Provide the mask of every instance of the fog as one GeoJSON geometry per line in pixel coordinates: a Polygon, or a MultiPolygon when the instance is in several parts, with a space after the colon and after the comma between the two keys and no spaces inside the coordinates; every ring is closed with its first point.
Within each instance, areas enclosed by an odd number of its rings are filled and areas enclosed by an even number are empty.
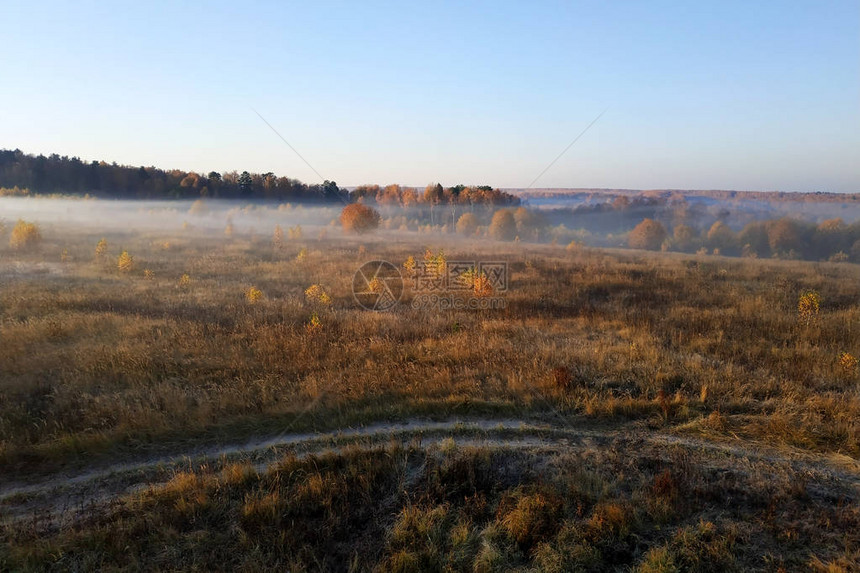
{"type": "Polygon", "coordinates": [[[174,230],[189,226],[197,229],[223,231],[228,223],[232,223],[237,231],[252,229],[270,232],[275,225],[287,226],[300,225],[327,225],[340,214],[341,206],[318,206],[283,203],[250,203],[222,200],[190,201],[174,200],[152,201],[24,197],[20,198],[5,197],[0,199],[0,221],[8,224],[20,219],[47,225],[91,228],[95,230],[120,232],[174,230]]]}

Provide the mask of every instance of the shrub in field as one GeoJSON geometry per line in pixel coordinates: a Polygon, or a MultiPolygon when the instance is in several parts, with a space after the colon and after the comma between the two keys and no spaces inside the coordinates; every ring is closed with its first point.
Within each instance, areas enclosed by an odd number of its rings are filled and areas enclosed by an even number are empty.
{"type": "Polygon", "coordinates": [[[299,252],[296,257],[296,261],[300,263],[305,261],[307,259],[308,253],[307,248],[303,247],[299,252]]]}
{"type": "Polygon", "coordinates": [[[345,206],[341,213],[339,219],[343,229],[348,232],[360,233],[364,233],[372,231],[379,227],[381,218],[379,213],[371,207],[358,203],[345,206]]]}
{"type": "Polygon", "coordinates": [[[144,269],[143,274],[144,272],[144,278],[147,280],[154,280],[155,274],[152,270],[148,269],[144,269]]]}
{"type": "Polygon", "coordinates": [[[283,231],[280,225],[276,225],[274,229],[272,240],[272,245],[276,250],[280,249],[283,245],[284,240],[284,236],[283,231]]]}
{"type": "Polygon", "coordinates": [[[34,247],[40,243],[42,239],[40,231],[38,227],[35,223],[28,222],[21,219],[17,222],[12,231],[10,238],[10,247],[17,249],[26,249],[34,247]]]}
{"type": "Polygon", "coordinates": [[[517,235],[517,224],[514,216],[509,210],[505,209],[496,212],[493,216],[488,231],[491,238],[502,241],[509,241],[514,239],[517,235]]]}
{"type": "Polygon", "coordinates": [[[847,352],[842,352],[839,357],[838,364],[839,375],[844,379],[850,379],[855,377],[857,372],[858,360],[855,356],[847,352]]]}
{"type": "Polygon", "coordinates": [[[119,271],[126,273],[132,271],[134,267],[134,258],[125,250],[119,255],[117,264],[119,271]]]}
{"type": "Polygon", "coordinates": [[[416,263],[414,257],[410,255],[402,265],[404,269],[410,276],[414,274],[416,269],[416,263]]]}
{"type": "Polygon", "coordinates": [[[493,295],[493,288],[488,278],[484,272],[471,268],[460,275],[460,279],[464,286],[468,288],[475,297],[485,297],[493,295]]]}
{"type": "Polygon", "coordinates": [[[97,259],[101,259],[106,255],[108,247],[108,243],[105,238],[101,238],[97,244],[95,250],[95,255],[97,259]]]}
{"type": "Polygon", "coordinates": [[[440,277],[444,275],[446,271],[447,261],[444,251],[440,250],[437,254],[434,255],[431,249],[426,249],[423,259],[425,272],[431,276],[440,277]]]}
{"type": "Polygon", "coordinates": [[[317,313],[315,311],[311,316],[309,320],[305,325],[306,332],[309,334],[314,334],[319,333],[322,329],[322,323],[317,313]]]}
{"type": "Polygon", "coordinates": [[[646,218],[635,227],[630,233],[628,237],[628,244],[631,248],[653,250],[659,250],[663,242],[667,236],[666,230],[661,223],[650,218],[646,218]]]}
{"type": "Polygon", "coordinates": [[[799,298],[798,303],[798,315],[801,321],[805,322],[807,325],[817,317],[819,313],[821,300],[819,293],[813,290],[809,290],[802,293],[799,298]]]}
{"type": "Polygon", "coordinates": [[[70,257],[68,251],[68,249],[64,249],[61,253],[61,262],[65,263],[69,261],[70,257]]]}
{"type": "Polygon", "coordinates": [[[186,290],[190,288],[191,284],[191,276],[186,273],[181,276],[177,284],[178,287],[182,290],[186,290]]]}
{"type": "Polygon", "coordinates": [[[246,301],[250,304],[255,304],[263,299],[263,292],[255,286],[251,286],[245,290],[245,295],[246,301]]]}
{"type": "Polygon", "coordinates": [[[301,239],[303,235],[301,225],[297,225],[294,227],[290,227],[288,230],[288,238],[291,240],[297,240],[301,239]]]}
{"type": "Polygon", "coordinates": [[[313,304],[320,304],[324,306],[329,306],[332,302],[330,296],[320,284],[313,284],[305,290],[305,296],[307,301],[313,304]]]}
{"type": "Polygon", "coordinates": [[[384,288],[384,284],[378,277],[374,277],[368,284],[368,290],[373,293],[379,293],[383,292],[384,288]]]}
{"type": "Polygon", "coordinates": [[[478,226],[478,221],[474,214],[470,213],[464,213],[458,220],[456,224],[456,232],[465,236],[473,236],[477,232],[478,226]]]}
{"type": "Polygon", "coordinates": [[[232,237],[234,233],[234,226],[232,222],[228,221],[224,232],[226,237],[232,237]]]}

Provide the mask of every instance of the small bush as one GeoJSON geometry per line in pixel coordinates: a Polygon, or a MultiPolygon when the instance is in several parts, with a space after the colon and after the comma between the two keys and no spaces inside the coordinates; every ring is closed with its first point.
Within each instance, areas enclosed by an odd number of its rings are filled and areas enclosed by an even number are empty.
{"type": "Polygon", "coordinates": [[[101,238],[97,244],[95,250],[95,255],[97,259],[101,259],[106,255],[108,247],[108,243],[105,238],[101,238]]]}
{"type": "Polygon", "coordinates": [[[808,325],[811,322],[818,316],[820,310],[821,298],[818,292],[810,290],[802,293],[799,298],[797,307],[800,320],[808,325]]]}
{"type": "Polygon", "coordinates": [[[250,304],[255,304],[263,299],[264,296],[261,290],[254,286],[251,286],[245,290],[245,295],[246,301],[250,304]]]}
{"type": "Polygon", "coordinates": [[[315,311],[311,316],[309,320],[305,325],[305,329],[308,334],[316,334],[322,331],[322,322],[315,311]]]}
{"type": "Polygon", "coordinates": [[[331,305],[332,301],[330,296],[320,284],[313,284],[305,290],[305,296],[307,301],[313,304],[319,304],[325,306],[331,305]]]}
{"type": "Polygon", "coordinates": [[[12,231],[10,239],[10,246],[15,249],[27,249],[35,247],[41,243],[42,239],[40,231],[36,224],[19,219],[12,231]]]}
{"type": "Polygon", "coordinates": [[[125,250],[119,255],[117,265],[120,272],[126,273],[131,272],[134,268],[134,258],[125,250]]]}
{"type": "Polygon", "coordinates": [[[273,233],[272,242],[273,248],[277,250],[283,247],[284,240],[284,236],[283,231],[280,225],[276,225],[273,233]]]}

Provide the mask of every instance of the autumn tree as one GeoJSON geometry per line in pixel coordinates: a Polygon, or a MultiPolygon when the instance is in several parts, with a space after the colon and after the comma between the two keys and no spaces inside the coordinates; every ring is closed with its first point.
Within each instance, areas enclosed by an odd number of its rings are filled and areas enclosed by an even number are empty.
{"type": "Polygon", "coordinates": [[[738,235],[738,243],[742,251],[742,255],[752,257],[767,256],[770,249],[767,229],[765,223],[759,222],[750,222],[742,229],[738,235]]]}
{"type": "Polygon", "coordinates": [[[467,236],[473,236],[477,232],[478,226],[478,221],[474,214],[470,213],[466,213],[461,215],[456,224],[456,231],[460,234],[467,236]]]}
{"type": "Polygon", "coordinates": [[[737,238],[734,231],[725,223],[721,221],[716,221],[710,228],[707,234],[707,242],[709,247],[713,249],[718,249],[724,255],[734,251],[737,243],[737,238]]]}
{"type": "Polygon", "coordinates": [[[541,214],[521,206],[514,211],[514,216],[516,223],[518,235],[522,237],[528,237],[538,239],[541,233],[546,226],[546,222],[541,214]]]}
{"type": "Polygon", "coordinates": [[[509,209],[504,209],[498,211],[494,214],[489,227],[489,234],[494,239],[504,241],[509,241],[514,239],[517,235],[517,227],[515,218],[509,209]]]}
{"type": "Polygon", "coordinates": [[[689,251],[693,250],[695,238],[697,234],[694,228],[685,224],[679,224],[674,228],[673,237],[676,248],[681,251],[689,251]]]}
{"type": "Polygon", "coordinates": [[[379,227],[381,216],[374,208],[358,203],[353,203],[344,207],[339,218],[340,222],[344,230],[348,232],[363,233],[369,232],[374,230],[379,227]]]}
{"type": "Polygon", "coordinates": [[[631,248],[653,250],[659,250],[667,236],[667,232],[661,223],[650,218],[646,218],[641,222],[629,233],[628,240],[628,244],[631,248]]]}
{"type": "Polygon", "coordinates": [[[802,230],[799,222],[787,218],[783,218],[778,220],[770,222],[767,229],[769,246],[774,253],[787,253],[791,251],[799,251],[802,247],[802,230]]]}

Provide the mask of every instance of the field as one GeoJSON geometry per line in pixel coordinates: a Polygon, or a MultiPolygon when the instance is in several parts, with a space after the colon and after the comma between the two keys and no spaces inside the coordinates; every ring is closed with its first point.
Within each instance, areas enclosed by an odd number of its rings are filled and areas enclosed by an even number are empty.
{"type": "Polygon", "coordinates": [[[471,240],[440,234],[378,232],[357,238],[323,226],[273,238],[273,228],[182,229],[129,232],[56,224],[41,226],[42,241],[33,248],[12,248],[7,225],[0,242],[0,570],[168,570],[729,571],[858,570],[860,554],[860,265],[764,260],[471,240]],[[428,250],[448,261],[506,262],[508,289],[492,293],[503,304],[483,309],[412,308],[418,297],[407,278],[402,301],[387,313],[364,310],[353,297],[353,277],[362,262],[385,260],[402,269],[409,256],[420,263],[428,250]]]}

